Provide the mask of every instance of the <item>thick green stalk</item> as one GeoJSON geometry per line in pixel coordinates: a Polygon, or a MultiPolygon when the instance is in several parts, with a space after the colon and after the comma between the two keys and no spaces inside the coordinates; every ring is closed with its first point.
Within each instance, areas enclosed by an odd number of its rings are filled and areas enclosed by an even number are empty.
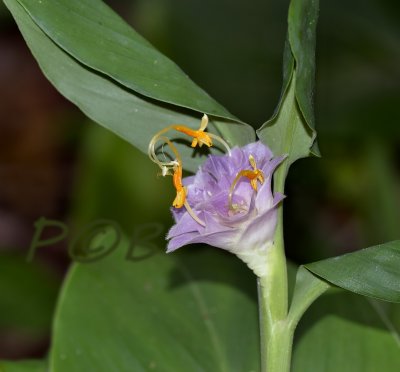
{"type": "Polygon", "coordinates": [[[263,372],[265,371],[272,372],[288,372],[290,371],[293,336],[293,332],[288,326],[286,321],[282,321],[280,322],[276,322],[269,337],[266,352],[266,358],[264,362],[263,372]]]}
{"type": "Polygon", "coordinates": [[[271,256],[269,256],[269,274],[258,281],[260,324],[261,348],[261,372],[290,372],[291,353],[293,336],[293,329],[287,321],[287,277],[285,256],[281,254],[281,250],[271,246],[271,256]]]}
{"type": "MultiPolygon", "coordinates": [[[[261,346],[261,360],[262,372],[290,372],[290,367],[293,332],[287,321],[288,307],[288,294],[287,271],[285,252],[284,248],[283,225],[283,208],[282,203],[278,208],[278,218],[276,230],[274,238],[274,244],[270,249],[267,265],[267,275],[258,279],[261,346]]],[[[287,171],[287,166],[284,162],[278,169],[275,174],[274,183],[274,191],[283,193],[285,176],[287,171]]]]}

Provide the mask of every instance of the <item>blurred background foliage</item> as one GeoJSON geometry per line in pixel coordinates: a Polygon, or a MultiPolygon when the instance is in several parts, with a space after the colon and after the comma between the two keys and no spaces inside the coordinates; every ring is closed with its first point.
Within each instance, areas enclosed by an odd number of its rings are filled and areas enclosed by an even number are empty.
{"type": "MultiPolygon", "coordinates": [[[[44,78],[4,6],[0,2],[0,81],[1,85],[0,170],[0,358],[38,357],[44,355],[48,347],[51,317],[59,287],[69,263],[66,240],[38,252],[31,264],[25,258],[34,230],[33,223],[42,216],[63,221],[72,229],[71,236],[84,225],[96,219],[108,218],[117,222],[128,235],[140,223],[155,222],[163,224],[166,232],[172,222],[168,211],[174,194],[169,180],[157,176],[158,170],[145,156],[117,137],[87,120],[78,110],[60,96],[44,78]]],[[[287,255],[298,264],[343,253],[400,237],[400,27],[400,4],[394,0],[321,1],[317,43],[316,121],[322,158],[303,160],[294,165],[288,179],[285,205],[287,255]]],[[[272,115],[280,94],[282,53],[286,29],[287,1],[191,0],[108,0],[111,6],[159,49],[175,61],[201,86],[233,113],[257,128],[272,115]]],[[[164,248],[165,242],[162,235],[157,243],[164,248]]]]}

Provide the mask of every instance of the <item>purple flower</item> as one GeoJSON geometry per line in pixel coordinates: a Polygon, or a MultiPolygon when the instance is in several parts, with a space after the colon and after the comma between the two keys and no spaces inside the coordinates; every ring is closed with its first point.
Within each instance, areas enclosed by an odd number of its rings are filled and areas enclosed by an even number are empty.
{"type": "Polygon", "coordinates": [[[219,156],[211,155],[194,176],[184,178],[183,183],[187,188],[187,202],[200,220],[204,222],[205,227],[199,223],[183,208],[172,210],[176,223],[170,230],[167,237],[169,240],[167,252],[171,252],[185,245],[193,243],[204,243],[227,250],[236,254],[247,263],[252,258],[246,258],[255,251],[265,250],[273,244],[273,237],[277,220],[277,205],[284,197],[280,194],[273,195],[271,188],[271,180],[274,170],[282,161],[283,157],[274,158],[270,149],[260,142],[255,142],[247,145],[242,148],[233,148],[230,155],[219,156]],[[236,177],[240,172],[253,170],[250,158],[254,158],[256,166],[263,176],[264,182],[257,181],[257,191],[246,176],[236,177]]]}

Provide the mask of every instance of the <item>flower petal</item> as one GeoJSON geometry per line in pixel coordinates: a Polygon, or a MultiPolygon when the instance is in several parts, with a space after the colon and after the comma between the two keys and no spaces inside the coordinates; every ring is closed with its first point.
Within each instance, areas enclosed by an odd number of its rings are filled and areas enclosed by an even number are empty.
{"type": "Polygon", "coordinates": [[[194,232],[199,233],[199,230],[202,226],[193,219],[189,214],[190,213],[185,212],[179,220],[169,231],[167,235],[167,239],[184,234],[194,232]]]}
{"type": "Polygon", "coordinates": [[[184,178],[184,184],[188,190],[187,201],[195,214],[204,222],[205,226],[201,225],[193,219],[185,209],[173,210],[174,216],[177,222],[170,230],[167,236],[169,240],[167,252],[171,252],[187,244],[204,243],[235,253],[259,274],[264,272],[264,264],[258,261],[267,257],[267,249],[273,248],[273,239],[277,221],[277,206],[285,196],[279,193],[273,194],[271,187],[271,180],[276,167],[283,161],[284,157],[273,158],[271,150],[260,142],[256,142],[243,147],[232,149],[230,155],[221,156],[211,155],[201,167],[195,176],[184,178]],[[240,178],[235,182],[238,174],[245,170],[252,171],[252,165],[249,160],[251,154],[254,158],[257,166],[264,174],[264,180],[263,184],[258,183],[258,191],[254,190],[247,177],[240,178]],[[239,207],[231,208],[229,195],[232,191],[232,204],[239,207]]]}
{"type": "Polygon", "coordinates": [[[270,209],[270,210],[258,216],[249,223],[248,225],[241,233],[240,239],[238,240],[237,245],[235,252],[239,252],[245,250],[258,249],[263,246],[267,242],[273,240],[277,219],[277,209],[270,209]]]}

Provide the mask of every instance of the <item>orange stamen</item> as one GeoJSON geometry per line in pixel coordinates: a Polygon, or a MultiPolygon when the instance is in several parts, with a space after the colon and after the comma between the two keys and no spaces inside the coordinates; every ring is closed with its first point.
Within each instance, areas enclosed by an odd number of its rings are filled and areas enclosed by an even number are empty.
{"type": "Polygon", "coordinates": [[[173,184],[176,190],[176,196],[173,202],[173,206],[176,208],[180,208],[185,204],[186,198],[186,188],[183,186],[182,181],[182,168],[181,164],[179,164],[174,168],[173,179],[173,184]]]}
{"type": "Polygon", "coordinates": [[[232,204],[232,199],[234,190],[237,184],[242,177],[244,177],[250,180],[251,187],[257,192],[258,188],[258,180],[262,185],[264,182],[264,173],[259,169],[258,169],[254,158],[251,154],[249,157],[249,161],[254,170],[243,170],[238,173],[235,178],[230,188],[228,199],[229,199],[229,209],[234,210],[238,209],[238,206],[232,204]]]}
{"type": "Polygon", "coordinates": [[[176,148],[169,138],[164,135],[164,134],[173,129],[185,134],[193,138],[191,146],[195,148],[198,144],[200,148],[204,144],[210,148],[213,144],[212,138],[214,139],[223,145],[230,157],[231,154],[230,148],[226,141],[219,136],[212,133],[205,133],[208,123],[208,117],[205,113],[202,118],[200,126],[197,131],[183,125],[172,125],[162,129],[153,136],[148,146],[148,154],[151,160],[160,167],[162,176],[172,175],[173,179],[173,184],[176,191],[176,196],[173,202],[173,207],[177,208],[181,208],[184,206],[189,214],[196,222],[202,226],[205,226],[205,222],[200,219],[192,209],[187,201],[187,188],[183,186],[182,179],[182,160],[176,148]],[[156,152],[156,147],[159,141],[162,141],[167,144],[175,157],[175,159],[171,160],[166,157],[164,153],[163,148],[161,149],[164,156],[163,160],[159,159],[156,152]]]}
{"type": "Polygon", "coordinates": [[[173,179],[173,184],[176,190],[176,196],[173,202],[173,207],[177,208],[181,208],[184,206],[191,217],[198,223],[203,226],[205,226],[205,224],[194,212],[188,203],[186,199],[187,191],[186,187],[183,186],[182,181],[182,167],[180,163],[174,168],[173,179]]]}
{"type": "Polygon", "coordinates": [[[177,125],[173,126],[174,129],[178,131],[188,135],[188,136],[193,137],[191,147],[196,147],[198,144],[200,148],[204,143],[207,147],[211,147],[213,143],[211,138],[210,135],[203,131],[207,128],[208,123],[208,119],[207,115],[204,115],[201,121],[200,127],[198,130],[194,130],[189,128],[185,126],[177,125]]]}

